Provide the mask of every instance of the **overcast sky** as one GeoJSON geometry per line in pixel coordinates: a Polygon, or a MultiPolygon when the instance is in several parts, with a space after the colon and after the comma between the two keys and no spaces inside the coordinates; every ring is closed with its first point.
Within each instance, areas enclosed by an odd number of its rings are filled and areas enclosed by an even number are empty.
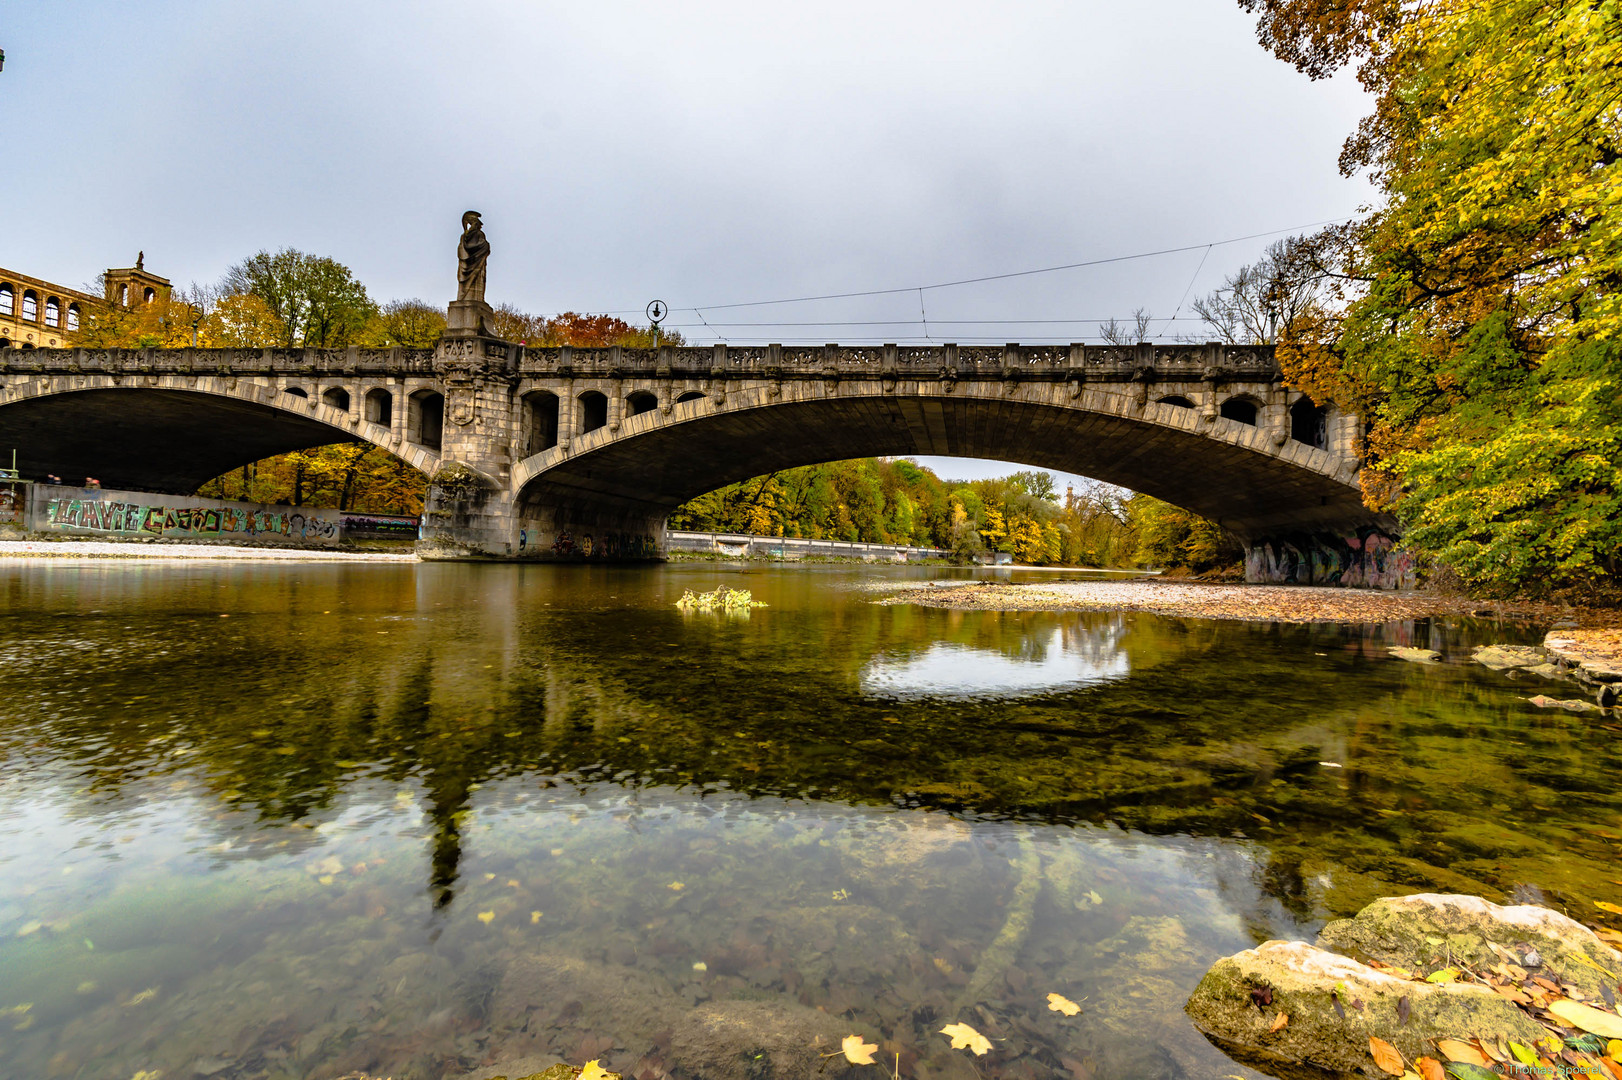
{"type": "MultiPolygon", "coordinates": [[[[306,2],[109,3],[6,0],[0,20],[0,131],[9,165],[0,176],[0,266],[74,286],[145,251],[147,268],[181,283],[215,281],[230,264],[258,250],[292,246],[350,265],[375,298],[452,299],[460,212],[480,209],[492,244],[488,299],[529,310],[637,313],[658,297],[690,341],[1098,341],[1095,320],[1149,309],[1156,338],[1204,337],[1188,305],[1289,230],[1348,216],[1373,197],[1367,184],[1337,174],[1338,147],[1367,107],[1351,77],[1313,84],[1256,45],[1253,21],[1229,0],[1036,3],[719,4],[306,2]],[[927,289],[943,282],[1179,248],[1171,254],[991,282],[927,289]],[[915,292],[729,309],[732,304],[881,289],[915,292]]],[[[986,468],[942,463],[946,474],[981,475],[986,468]]]]}

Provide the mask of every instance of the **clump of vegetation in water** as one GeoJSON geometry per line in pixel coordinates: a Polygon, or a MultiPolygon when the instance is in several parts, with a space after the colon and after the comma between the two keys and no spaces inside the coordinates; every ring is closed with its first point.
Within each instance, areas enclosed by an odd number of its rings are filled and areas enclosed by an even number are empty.
{"type": "Polygon", "coordinates": [[[767,606],[762,602],[753,601],[751,590],[737,590],[722,586],[708,593],[694,594],[692,590],[686,590],[675,606],[684,611],[710,612],[718,610],[726,612],[746,612],[750,609],[767,606]]]}

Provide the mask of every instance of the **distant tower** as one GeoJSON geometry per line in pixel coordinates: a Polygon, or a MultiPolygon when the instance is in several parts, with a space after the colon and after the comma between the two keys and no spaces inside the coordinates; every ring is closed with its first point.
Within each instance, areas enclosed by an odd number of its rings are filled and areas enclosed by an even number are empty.
{"type": "Polygon", "coordinates": [[[139,254],[134,267],[120,269],[110,268],[104,272],[105,298],[109,303],[124,306],[137,306],[162,298],[167,298],[171,290],[171,281],[144,270],[144,251],[139,254]]]}

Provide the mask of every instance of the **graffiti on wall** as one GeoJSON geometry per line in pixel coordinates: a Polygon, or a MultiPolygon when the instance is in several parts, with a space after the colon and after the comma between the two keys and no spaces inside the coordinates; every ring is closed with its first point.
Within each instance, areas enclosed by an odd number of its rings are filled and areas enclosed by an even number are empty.
{"type": "Polygon", "coordinates": [[[24,519],[24,506],[26,493],[22,484],[0,483],[0,524],[21,524],[24,519]]]}
{"type": "Polygon", "coordinates": [[[343,535],[355,539],[417,539],[420,534],[419,518],[411,515],[392,515],[345,512],[340,515],[343,535]]]}
{"type": "Polygon", "coordinates": [[[1262,583],[1330,585],[1380,589],[1406,589],[1415,587],[1417,580],[1412,555],[1396,546],[1396,541],[1378,528],[1369,527],[1355,533],[1299,535],[1255,544],[1247,549],[1245,561],[1245,581],[1262,583]]]}
{"type": "Polygon", "coordinates": [[[263,538],[277,537],[293,540],[333,540],[339,535],[339,521],[300,510],[253,509],[242,507],[179,507],[110,500],[63,498],[47,502],[44,526],[58,531],[79,530],[117,534],[192,537],[217,537],[233,535],[263,538]]]}
{"type": "MultiPolygon", "coordinates": [[[[549,550],[553,557],[609,560],[618,559],[654,559],[659,557],[657,541],[651,534],[624,533],[612,531],[596,534],[584,534],[578,537],[566,530],[559,530],[549,550]]],[[[523,538],[527,547],[527,532],[523,538]]]]}

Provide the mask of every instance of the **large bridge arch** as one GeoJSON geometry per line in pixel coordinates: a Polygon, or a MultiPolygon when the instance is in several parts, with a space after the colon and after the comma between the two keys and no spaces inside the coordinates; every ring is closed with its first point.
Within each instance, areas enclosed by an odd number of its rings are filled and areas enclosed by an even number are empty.
{"type": "Polygon", "coordinates": [[[538,542],[551,544],[560,530],[646,535],[677,505],[708,490],[771,471],[851,457],[933,455],[991,458],[1086,475],[1155,496],[1218,521],[1247,543],[1271,536],[1381,523],[1362,506],[1355,461],[1237,420],[1174,404],[1138,400],[1133,394],[1054,383],[1014,386],[983,382],[950,388],[928,382],[901,392],[874,384],[844,383],[833,392],[814,381],[764,385],[689,400],[623,418],[616,429],[598,428],[517,462],[511,474],[519,518],[538,542]]]}
{"type": "Polygon", "coordinates": [[[338,442],[369,441],[431,477],[438,465],[438,454],[401,440],[390,427],[362,419],[354,404],[364,399],[364,390],[327,383],[320,394],[312,394],[315,380],[291,380],[282,388],[265,381],[214,376],[54,376],[0,385],[0,449],[16,449],[19,471],[24,475],[56,474],[72,480],[92,476],[108,487],[188,494],[213,477],[269,456],[338,442]],[[336,407],[333,390],[342,390],[345,408],[336,407]]]}

